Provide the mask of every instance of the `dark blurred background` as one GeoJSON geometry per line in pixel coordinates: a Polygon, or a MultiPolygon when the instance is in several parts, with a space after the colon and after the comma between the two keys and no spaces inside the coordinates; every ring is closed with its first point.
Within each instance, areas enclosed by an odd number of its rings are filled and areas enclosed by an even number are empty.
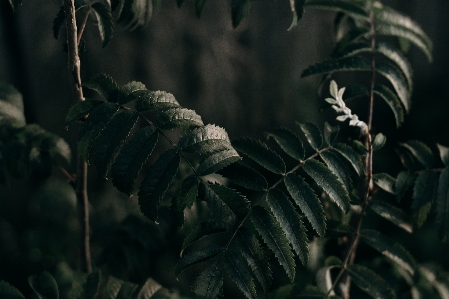
{"type": "MultiPolygon", "coordinates": [[[[91,19],[84,36],[88,50],[81,55],[83,81],[100,72],[110,74],[120,85],[134,80],[141,81],[150,89],[170,91],[183,106],[197,111],[205,123],[213,123],[225,128],[232,139],[242,136],[262,137],[263,132],[278,126],[294,127],[294,121],[310,121],[322,125],[325,120],[333,120],[336,116],[331,112],[320,112],[319,108],[324,101],[318,95],[319,75],[304,79],[300,77],[302,70],[309,65],[328,58],[333,48],[333,13],[314,10],[308,10],[296,29],[287,31],[291,21],[289,0],[265,0],[253,1],[250,13],[236,29],[232,28],[229,1],[219,0],[208,1],[199,20],[195,15],[193,1],[185,1],[183,8],[177,8],[175,0],[166,0],[147,27],[130,33],[117,26],[110,44],[102,50],[98,31],[91,19]]],[[[12,84],[24,94],[26,120],[64,137],[73,147],[76,141],[73,130],[66,130],[64,121],[65,115],[73,101],[67,67],[67,55],[62,50],[63,32],[59,41],[53,38],[52,22],[61,4],[56,1],[40,0],[26,0],[16,13],[12,13],[8,1],[2,0],[0,6],[0,80],[12,84]]],[[[0,278],[25,288],[26,277],[64,261],[73,266],[76,255],[76,214],[74,197],[61,176],[56,175],[49,181],[30,184],[12,179],[10,188],[0,187],[0,278]],[[44,233],[36,227],[48,227],[48,232],[44,233]]],[[[449,77],[446,72],[449,65],[449,1],[392,0],[384,2],[416,20],[434,41],[434,61],[430,65],[422,53],[413,47],[408,55],[414,70],[415,83],[412,109],[403,126],[397,131],[386,131],[394,125],[393,114],[380,104],[375,112],[374,124],[376,132],[383,132],[389,138],[386,148],[379,152],[382,162],[376,164],[377,172],[388,172],[395,176],[401,167],[393,150],[398,142],[410,139],[420,139],[435,149],[436,142],[449,146],[449,98],[449,77]]],[[[157,231],[162,241],[164,233],[174,237],[180,234],[168,226],[156,228],[141,218],[137,205],[114,190],[93,171],[90,177],[92,211],[93,249],[94,257],[100,256],[101,247],[108,242],[105,238],[128,226],[141,225],[157,231]]],[[[417,241],[402,236],[408,247],[422,263],[437,258],[445,266],[449,266],[448,248],[438,242],[432,224],[419,230],[419,246],[415,246],[417,241]]],[[[169,250],[156,262],[159,274],[172,267],[177,254],[169,250]]],[[[167,241],[159,248],[149,246],[148,250],[178,247],[180,241],[167,241]]],[[[161,274],[160,280],[173,282],[173,276],[161,274]]],[[[364,119],[363,108],[358,116],[364,119]]]]}

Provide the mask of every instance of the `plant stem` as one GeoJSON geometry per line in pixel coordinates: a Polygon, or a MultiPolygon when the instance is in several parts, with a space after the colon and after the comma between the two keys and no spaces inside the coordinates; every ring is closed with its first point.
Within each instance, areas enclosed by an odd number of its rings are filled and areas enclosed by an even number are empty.
{"type": "MultiPolygon", "coordinates": [[[[87,185],[87,165],[78,154],[77,174],[75,184],[75,189],[77,200],[78,212],[78,216],[80,227],[80,267],[83,272],[87,273],[91,273],[91,261],[89,239],[89,215],[88,208],[87,185]]],[[[76,102],[84,101],[80,71],[80,60],[78,54],[78,46],[76,17],[75,13],[74,0],[64,0],[67,32],[68,52],[68,67],[70,75],[72,81],[73,95],[76,102]]]]}
{"type": "Polygon", "coordinates": [[[325,298],[329,298],[332,292],[335,288],[340,279],[344,276],[344,286],[342,289],[342,297],[345,299],[350,299],[350,292],[351,278],[346,272],[348,266],[354,263],[356,252],[365,211],[372,194],[371,194],[373,186],[372,180],[373,170],[373,152],[371,130],[372,132],[372,125],[374,102],[374,91],[376,75],[376,62],[375,58],[376,44],[374,14],[371,10],[370,17],[371,59],[371,77],[369,99],[368,127],[366,132],[362,132],[365,146],[368,150],[368,153],[366,157],[364,166],[366,174],[366,177],[363,183],[362,188],[361,195],[363,198],[361,210],[355,223],[356,229],[344,261],[336,278],[332,286],[329,290],[325,298]]]}

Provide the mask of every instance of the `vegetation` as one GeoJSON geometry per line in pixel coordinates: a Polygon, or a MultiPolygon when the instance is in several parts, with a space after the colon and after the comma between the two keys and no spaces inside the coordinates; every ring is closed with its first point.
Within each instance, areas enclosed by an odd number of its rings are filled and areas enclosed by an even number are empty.
{"type": "MultiPolygon", "coordinates": [[[[449,235],[449,147],[437,144],[438,158],[431,147],[416,139],[398,144],[397,153],[404,169],[397,174],[378,173],[373,166],[377,151],[383,148],[391,131],[377,132],[373,125],[375,103],[383,102],[395,118],[396,127],[400,127],[410,109],[413,86],[413,70],[405,55],[411,46],[418,48],[428,60],[432,61],[432,42],[420,27],[408,17],[377,1],[341,0],[293,0],[289,2],[293,16],[292,31],[307,9],[336,11],[335,23],[336,43],[330,59],[310,66],[302,72],[302,77],[322,75],[320,97],[326,99],[324,109],[333,108],[336,121],[355,132],[356,139],[339,136],[339,126],[297,122],[295,129],[275,128],[266,133],[263,140],[242,137],[231,141],[224,128],[205,123],[195,111],[185,108],[169,92],[148,90],[143,83],[134,81],[121,85],[105,74],[99,74],[87,80],[81,77],[79,53],[85,46],[81,38],[88,19],[94,16],[104,48],[111,41],[115,21],[131,31],[147,24],[160,1],[119,0],[103,2],[65,0],[53,23],[54,37],[59,38],[61,29],[67,27],[67,53],[75,103],[67,113],[66,121],[69,128],[79,127],[77,149],[78,159],[76,176],[65,169],[72,156],[68,144],[62,139],[25,120],[21,94],[6,83],[0,86],[0,182],[7,184],[7,176],[38,180],[48,178],[54,169],[61,171],[75,190],[78,205],[80,273],[66,265],[29,277],[30,293],[38,298],[217,298],[227,294],[228,287],[236,286],[242,296],[249,298],[447,298],[449,294],[449,276],[439,268],[417,262],[410,252],[379,225],[365,225],[366,218],[378,215],[411,235],[428,221],[437,221],[441,242],[447,242],[449,235]],[[167,242],[172,231],[164,235],[151,224],[137,217],[129,217],[114,231],[109,231],[111,239],[97,259],[91,259],[87,189],[87,164],[96,168],[99,174],[111,180],[115,188],[128,196],[137,195],[141,213],[155,223],[176,224],[186,235],[180,249],[180,259],[172,270],[177,276],[186,271],[197,275],[190,292],[163,285],[151,277],[151,260],[157,244],[167,242]],[[363,104],[368,116],[359,118],[349,107],[356,101],[363,104]],[[373,252],[369,259],[357,259],[361,250],[373,252]],[[83,95],[88,88],[98,94],[88,98],[83,95]],[[153,153],[161,142],[164,152],[153,153]],[[155,154],[155,162],[148,166],[147,162],[155,154]],[[355,72],[363,72],[363,76],[351,77],[355,72]]],[[[235,28],[250,11],[251,0],[231,0],[232,23],[235,28]]],[[[19,290],[4,281],[0,283],[1,298],[25,298],[19,290]]],[[[196,15],[200,16],[206,1],[195,0],[196,15]]],[[[10,0],[16,10],[21,2],[10,0]]]]}

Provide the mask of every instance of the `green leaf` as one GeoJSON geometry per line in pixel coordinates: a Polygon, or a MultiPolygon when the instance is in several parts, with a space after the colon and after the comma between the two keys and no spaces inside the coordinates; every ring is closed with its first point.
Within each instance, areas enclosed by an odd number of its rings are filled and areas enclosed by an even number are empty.
{"type": "Polygon", "coordinates": [[[347,57],[345,58],[330,60],[318,63],[314,65],[308,67],[302,72],[301,77],[306,77],[312,75],[321,74],[325,74],[333,72],[342,71],[371,71],[371,65],[368,60],[360,57],[347,57]]]}
{"type": "Polygon", "coordinates": [[[25,299],[25,298],[16,288],[12,286],[8,283],[4,281],[0,281],[0,298],[11,299],[25,299]]]}
{"type": "Polygon", "coordinates": [[[319,200],[312,189],[310,187],[302,178],[298,176],[293,174],[289,174],[284,178],[284,182],[286,186],[289,193],[304,214],[315,230],[320,236],[324,236],[326,228],[325,217],[323,208],[319,200]]]}
{"type": "Polygon", "coordinates": [[[398,129],[404,121],[404,111],[403,109],[400,101],[396,94],[390,89],[387,87],[383,85],[379,85],[374,87],[374,93],[378,95],[382,99],[385,101],[390,108],[394,114],[396,121],[396,125],[398,129]]]}
{"type": "Polygon", "coordinates": [[[379,187],[385,191],[392,194],[395,194],[395,186],[396,180],[388,174],[384,173],[380,173],[378,174],[374,174],[373,177],[373,182],[379,187]]]}
{"type": "Polygon", "coordinates": [[[449,167],[446,167],[441,173],[439,180],[437,192],[436,201],[437,220],[439,223],[439,231],[438,229],[440,239],[444,242],[447,242],[449,238],[449,167]]]}
{"type": "Polygon", "coordinates": [[[342,184],[336,176],[323,164],[313,159],[306,162],[303,166],[303,168],[308,175],[327,193],[332,200],[336,202],[339,207],[346,213],[350,209],[349,197],[348,192],[344,188],[342,184]]]}
{"type": "Polygon", "coordinates": [[[178,224],[183,225],[184,223],[184,209],[187,207],[191,207],[195,201],[198,193],[199,181],[196,176],[191,175],[184,179],[180,185],[175,193],[174,202],[174,207],[176,211],[178,218],[178,224]]]}
{"type": "Polygon", "coordinates": [[[354,228],[347,224],[342,223],[341,221],[329,219],[326,223],[326,234],[325,236],[329,238],[336,238],[345,237],[353,235],[355,231],[354,228]]]}
{"type": "MultiPolygon", "coordinates": [[[[0,98],[0,121],[5,120],[3,119],[8,119],[15,124],[14,127],[22,127],[26,125],[26,121],[24,113],[23,108],[16,106],[15,104],[0,98]]],[[[4,123],[0,123],[1,126],[4,123]]]]}
{"type": "Polygon", "coordinates": [[[283,150],[283,151],[296,160],[301,161],[304,157],[305,153],[303,145],[301,141],[297,135],[289,129],[281,127],[276,129],[271,133],[265,133],[267,138],[273,138],[276,142],[283,150]]]}
{"type": "Polygon", "coordinates": [[[104,4],[100,2],[96,2],[91,5],[93,9],[97,19],[97,24],[102,42],[102,48],[106,47],[109,43],[112,36],[113,30],[114,25],[110,6],[104,4]]]}
{"type": "Polygon", "coordinates": [[[438,149],[440,154],[440,157],[442,161],[445,166],[449,166],[449,147],[446,147],[440,144],[437,144],[438,149]]]}
{"type": "Polygon", "coordinates": [[[90,79],[89,82],[83,84],[84,87],[94,90],[101,96],[110,102],[117,102],[117,95],[119,87],[115,81],[109,76],[105,74],[97,74],[90,79]]]}
{"type": "Polygon", "coordinates": [[[409,233],[413,233],[413,227],[409,215],[402,210],[386,202],[378,200],[372,200],[369,206],[372,210],[380,216],[386,219],[395,224],[409,233]]]}
{"type": "Polygon", "coordinates": [[[215,197],[219,200],[223,202],[238,218],[242,218],[246,216],[250,208],[250,203],[245,196],[234,190],[228,187],[216,184],[211,184],[206,187],[206,202],[210,196],[215,197]]]}
{"type": "Polygon", "coordinates": [[[375,230],[368,229],[360,230],[360,239],[370,246],[389,258],[396,263],[401,267],[410,273],[410,275],[414,275],[414,272],[416,268],[416,263],[414,259],[410,253],[401,245],[392,239],[375,230]]]}
{"type": "Polygon", "coordinates": [[[175,275],[177,276],[190,266],[207,261],[213,258],[219,254],[223,252],[223,247],[214,244],[214,245],[207,246],[200,249],[184,255],[177,263],[175,269],[175,275]]]}
{"type": "Polygon", "coordinates": [[[123,144],[136,123],[138,119],[138,114],[133,111],[127,110],[117,114],[114,116],[97,138],[93,147],[94,155],[94,161],[97,167],[98,172],[106,178],[110,167],[118,151],[123,144]]]}
{"type": "Polygon", "coordinates": [[[241,152],[265,168],[270,171],[277,174],[284,174],[286,171],[286,167],[284,162],[280,156],[269,148],[266,144],[254,139],[246,138],[241,138],[236,140],[232,143],[234,147],[237,151],[241,152]]]}
{"type": "Polygon", "coordinates": [[[83,299],[94,299],[99,291],[100,285],[100,284],[102,280],[101,272],[99,271],[95,271],[87,276],[87,280],[84,289],[83,299]]]}
{"type": "Polygon", "coordinates": [[[255,206],[253,209],[250,217],[252,222],[264,241],[273,252],[280,263],[283,267],[291,281],[294,281],[295,271],[295,265],[292,252],[287,238],[276,220],[270,213],[260,206],[255,206]]]}
{"type": "Polygon", "coordinates": [[[340,158],[340,156],[332,151],[326,151],[320,153],[320,156],[329,168],[339,179],[344,185],[347,191],[352,189],[352,183],[348,173],[350,173],[348,168],[344,161],[340,158]]]}
{"type": "Polygon", "coordinates": [[[223,276],[222,272],[220,268],[220,263],[217,263],[210,266],[199,275],[195,281],[193,286],[193,290],[196,295],[196,298],[201,299],[212,299],[217,298],[223,286],[223,276]]]}
{"type": "Polygon", "coordinates": [[[135,80],[124,85],[119,88],[118,93],[117,100],[119,104],[123,105],[138,98],[138,96],[134,96],[134,93],[138,91],[146,91],[146,88],[144,84],[135,80]]]}
{"type": "Polygon", "coordinates": [[[290,0],[290,7],[292,12],[293,18],[292,22],[289,28],[288,27],[288,31],[290,31],[295,27],[296,27],[299,21],[302,17],[304,13],[304,10],[305,0],[290,0]]]}
{"type": "Polygon", "coordinates": [[[230,164],[240,160],[242,158],[238,154],[234,149],[225,150],[220,152],[215,153],[203,160],[199,166],[196,171],[198,175],[202,176],[210,174],[222,169],[230,164]]]}
{"type": "Polygon", "coordinates": [[[412,196],[413,201],[411,206],[416,222],[418,228],[422,226],[426,220],[431,208],[432,203],[436,197],[438,180],[438,174],[431,170],[424,170],[419,173],[416,180],[414,187],[413,198],[412,196]]]}
{"type": "Polygon", "coordinates": [[[397,197],[398,201],[399,201],[404,197],[407,190],[412,186],[415,179],[415,175],[412,172],[408,171],[403,171],[398,174],[398,175],[396,179],[395,188],[395,193],[397,197]]]}
{"type": "Polygon", "coordinates": [[[138,194],[139,198],[138,200],[142,213],[153,221],[157,221],[159,205],[164,195],[175,176],[179,168],[180,158],[179,154],[174,149],[167,151],[159,157],[157,161],[150,167],[148,173],[142,182],[138,194]]]}
{"type": "Polygon", "coordinates": [[[366,146],[359,141],[357,140],[353,140],[352,145],[352,149],[359,155],[363,157],[368,155],[368,150],[366,146]]]}
{"type": "Polygon", "coordinates": [[[377,133],[375,137],[372,146],[373,146],[373,150],[376,151],[382,148],[385,144],[387,139],[386,136],[381,133],[377,133]]]}
{"type": "Polygon", "coordinates": [[[314,150],[318,151],[321,147],[323,142],[323,138],[321,134],[320,130],[315,124],[311,123],[305,123],[303,124],[297,123],[300,127],[302,131],[305,135],[309,143],[314,150]]]}
{"type": "Polygon", "coordinates": [[[376,299],[395,299],[396,295],[393,290],[384,279],[371,270],[363,266],[355,264],[351,264],[353,265],[348,265],[347,270],[348,273],[352,279],[353,282],[362,290],[367,293],[372,297],[376,299]]]}
{"type": "Polygon", "coordinates": [[[133,193],[133,189],[134,183],[138,176],[141,170],[143,165],[151,154],[158,140],[159,134],[155,127],[151,126],[147,126],[138,130],[124,146],[123,146],[111,168],[112,183],[119,191],[123,192],[129,196],[133,193]]]}
{"type": "Polygon", "coordinates": [[[322,0],[310,0],[305,3],[305,8],[314,8],[318,9],[331,10],[344,13],[354,18],[364,20],[368,20],[369,16],[363,1],[357,1],[359,2],[354,1],[350,2],[351,1],[344,1],[322,0]]]}
{"type": "Polygon", "coordinates": [[[189,109],[183,108],[173,108],[168,110],[161,113],[157,121],[157,124],[161,129],[168,130],[176,128],[180,128],[199,127],[204,126],[200,116],[194,111],[189,109]]]}
{"type": "Polygon", "coordinates": [[[208,125],[197,128],[183,135],[180,139],[178,143],[178,147],[182,150],[186,152],[200,154],[200,155],[213,153],[225,150],[233,149],[232,148],[227,132],[223,128],[213,125],[208,124],[208,125]]]}
{"type": "Polygon", "coordinates": [[[264,291],[267,291],[271,284],[272,277],[271,276],[272,273],[269,267],[269,263],[256,237],[250,232],[244,228],[240,228],[235,236],[236,246],[252,270],[257,280],[258,280],[264,291]]]}
{"type": "Polygon", "coordinates": [[[276,218],[284,232],[289,242],[303,264],[303,265],[307,265],[309,251],[308,250],[306,230],[302,221],[288,198],[280,190],[272,189],[267,193],[266,200],[273,214],[276,218]]]}
{"type": "Polygon", "coordinates": [[[226,231],[226,228],[222,227],[218,225],[212,221],[206,221],[198,225],[191,229],[189,233],[184,240],[182,246],[180,254],[182,256],[185,249],[195,242],[200,240],[204,238],[205,237],[215,234],[222,233],[226,231]]]}
{"type": "Polygon", "coordinates": [[[237,221],[237,217],[232,208],[233,207],[228,206],[229,201],[225,202],[220,196],[229,196],[231,204],[234,202],[236,203],[236,207],[240,206],[240,207],[244,208],[246,199],[244,197],[240,198],[241,195],[235,191],[229,188],[217,185],[208,185],[204,184],[205,201],[207,202],[209,213],[209,218],[217,224],[217,226],[224,227],[227,229],[232,229],[235,225],[237,221]]]}
{"type": "Polygon", "coordinates": [[[198,18],[200,18],[202,13],[203,8],[207,0],[195,0],[195,11],[198,18]]]}
{"type": "Polygon", "coordinates": [[[235,29],[240,23],[243,18],[249,13],[251,6],[251,1],[249,0],[231,0],[231,4],[232,24],[235,29]]]}
{"type": "Polygon", "coordinates": [[[109,276],[107,280],[102,284],[100,297],[102,299],[116,298],[116,297],[120,291],[124,283],[124,281],[119,279],[112,276],[109,276]]]}
{"type": "Polygon", "coordinates": [[[224,256],[223,261],[223,266],[231,278],[236,284],[237,286],[247,298],[252,299],[252,298],[257,299],[256,292],[254,282],[250,273],[245,265],[237,255],[237,254],[230,250],[226,250],[223,255],[224,256]]]}
{"type": "Polygon", "coordinates": [[[57,284],[55,280],[51,274],[45,271],[38,275],[34,275],[29,278],[28,281],[35,295],[40,299],[59,299],[59,292],[57,284]]]}
{"type": "MultiPolygon", "coordinates": [[[[330,271],[335,268],[339,268],[339,265],[329,265],[331,266],[326,266],[319,269],[316,274],[316,279],[317,285],[321,290],[322,291],[327,293],[332,287],[332,279],[330,271]]],[[[332,290],[330,294],[336,294],[332,290]]],[[[340,263],[341,265],[341,260],[340,263]]]]}
{"type": "Polygon", "coordinates": [[[140,90],[132,93],[133,97],[136,99],[136,103],[135,107],[137,111],[141,112],[145,112],[155,110],[159,110],[175,108],[180,106],[179,104],[173,95],[164,91],[158,91],[140,90]]]}
{"type": "Polygon", "coordinates": [[[105,103],[93,109],[89,115],[89,116],[84,122],[81,130],[79,136],[78,150],[80,154],[85,161],[89,163],[89,153],[92,146],[95,140],[108,123],[118,110],[119,106],[114,103],[105,103]]]}
{"type": "Polygon", "coordinates": [[[138,292],[138,285],[128,282],[124,282],[120,287],[120,288],[115,298],[113,299],[126,299],[133,298],[135,297],[137,292],[138,292]]]}
{"type": "Polygon", "coordinates": [[[144,284],[140,289],[140,290],[137,295],[137,297],[138,299],[143,298],[141,299],[148,298],[153,298],[153,294],[154,296],[162,287],[160,284],[151,278],[148,278],[144,284]]]}
{"type": "Polygon", "coordinates": [[[75,104],[70,108],[68,113],[66,116],[65,121],[67,125],[75,121],[80,120],[86,116],[94,109],[98,106],[105,103],[104,101],[93,99],[86,99],[83,101],[81,101],[75,104]]]}
{"type": "Polygon", "coordinates": [[[407,112],[410,110],[411,101],[410,100],[410,91],[408,88],[406,80],[400,71],[393,65],[389,63],[384,62],[380,62],[376,64],[376,71],[387,79],[388,79],[391,84],[394,88],[398,96],[405,108],[407,112]]]}
{"type": "Polygon", "coordinates": [[[348,161],[349,161],[359,176],[364,176],[365,172],[363,164],[360,156],[349,146],[345,144],[339,143],[338,143],[333,146],[333,149],[339,153],[341,155],[348,161]]]}
{"type": "Polygon", "coordinates": [[[339,126],[332,127],[329,123],[325,122],[324,131],[324,139],[326,143],[326,144],[330,146],[335,140],[338,134],[340,129],[339,126]]]}
{"type": "Polygon", "coordinates": [[[119,23],[123,22],[124,26],[125,26],[126,30],[131,31],[144,26],[148,24],[152,18],[153,10],[153,0],[129,0],[124,2],[123,8],[122,8],[117,21],[119,23]]]}
{"type": "Polygon", "coordinates": [[[55,39],[58,39],[60,31],[62,27],[66,20],[64,6],[61,6],[56,16],[53,21],[53,27],[52,27],[55,39]]]}
{"type": "Polygon", "coordinates": [[[236,184],[248,189],[258,191],[263,191],[268,188],[268,184],[264,176],[250,167],[238,161],[218,171],[217,173],[223,176],[231,181],[236,184]]]}
{"type": "Polygon", "coordinates": [[[405,143],[400,143],[400,145],[410,151],[413,155],[423,166],[427,168],[431,168],[433,164],[434,160],[434,156],[431,149],[426,145],[420,141],[416,140],[410,140],[405,143]]]}
{"type": "Polygon", "coordinates": [[[409,90],[413,90],[413,72],[410,64],[405,56],[399,50],[394,47],[389,43],[380,42],[377,46],[375,50],[385,56],[395,63],[406,79],[409,90]]]}

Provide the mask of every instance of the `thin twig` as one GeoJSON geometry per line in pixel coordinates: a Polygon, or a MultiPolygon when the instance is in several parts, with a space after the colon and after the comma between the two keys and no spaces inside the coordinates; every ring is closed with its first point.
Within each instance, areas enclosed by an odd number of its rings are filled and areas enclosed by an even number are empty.
{"type": "Polygon", "coordinates": [[[87,11],[84,16],[83,22],[81,24],[80,28],[78,32],[77,41],[78,46],[80,45],[82,36],[84,32],[84,30],[86,26],[90,12],[90,6],[89,6],[87,11]]]}
{"type": "MultiPolygon", "coordinates": [[[[78,217],[80,225],[80,262],[81,270],[86,273],[90,273],[92,271],[91,266],[91,261],[89,239],[89,217],[88,208],[87,185],[87,165],[79,155],[78,157],[77,172],[75,184],[75,190],[77,198],[78,213],[78,217]]],[[[84,99],[83,95],[80,71],[80,60],[78,54],[78,48],[77,29],[74,0],[64,0],[66,19],[68,50],[68,66],[72,84],[74,98],[76,102],[83,101],[84,99]]]]}

